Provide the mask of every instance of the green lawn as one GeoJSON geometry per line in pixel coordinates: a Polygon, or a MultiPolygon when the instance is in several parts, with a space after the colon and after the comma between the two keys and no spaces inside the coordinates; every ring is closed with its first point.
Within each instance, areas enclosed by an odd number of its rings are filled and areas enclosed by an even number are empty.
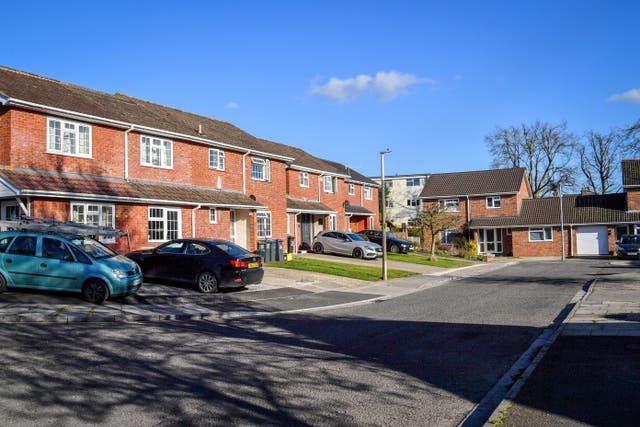
{"type": "Polygon", "coordinates": [[[473,263],[461,260],[455,260],[442,258],[438,258],[434,261],[430,260],[428,255],[414,254],[399,254],[389,253],[387,259],[390,261],[395,261],[411,263],[444,268],[452,268],[468,266],[473,263]]]}
{"type": "MultiPolygon", "coordinates": [[[[270,267],[284,268],[322,273],[368,281],[374,281],[381,280],[382,275],[381,266],[374,261],[372,266],[365,266],[325,261],[306,258],[295,258],[290,261],[279,261],[266,263],[265,266],[270,267]]],[[[416,275],[417,273],[400,270],[388,269],[387,273],[388,279],[406,277],[416,275]]]]}

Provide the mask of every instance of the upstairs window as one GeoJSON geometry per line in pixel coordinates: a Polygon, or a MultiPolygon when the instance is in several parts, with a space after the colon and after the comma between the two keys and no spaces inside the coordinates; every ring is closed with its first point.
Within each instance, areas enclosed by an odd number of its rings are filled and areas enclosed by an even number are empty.
{"type": "Polygon", "coordinates": [[[224,151],[217,149],[209,148],[209,168],[211,169],[223,171],[225,170],[225,155],[224,151]]]}
{"type": "Polygon", "coordinates": [[[500,208],[501,206],[501,197],[499,196],[489,196],[486,198],[486,202],[487,208],[500,208]]]}
{"type": "Polygon", "coordinates": [[[351,195],[355,195],[355,184],[351,183],[349,184],[348,185],[348,194],[351,195]]]}
{"type": "Polygon", "coordinates": [[[256,158],[252,158],[251,163],[252,171],[252,179],[262,181],[270,181],[270,163],[268,159],[256,158]]]}
{"type": "Polygon", "coordinates": [[[48,118],[47,148],[47,152],[50,153],[76,156],[81,157],[91,157],[92,143],[91,130],[90,126],[63,120],[48,118]]]}
{"type": "Polygon", "coordinates": [[[366,200],[372,200],[373,196],[373,192],[371,187],[369,186],[364,186],[364,196],[366,200]]]}
{"type": "Polygon", "coordinates": [[[301,171],[300,174],[299,178],[300,180],[300,187],[304,187],[308,188],[309,186],[309,176],[308,172],[301,171]]]}
{"type": "Polygon", "coordinates": [[[457,199],[444,199],[439,201],[440,205],[445,211],[450,212],[460,212],[459,199],[455,198],[457,199]]]}
{"type": "Polygon", "coordinates": [[[324,177],[324,192],[327,193],[337,193],[337,177],[325,176],[324,177]]]}
{"type": "Polygon", "coordinates": [[[408,178],[410,179],[406,179],[406,185],[407,187],[416,186],[420,186],[421,184],[421,179],[419,178],[408,178]]]}
{"type": "Polygon", "coordinates": [[[170,169],[172,168],[172,141],[168,140],[145,136],[141,136],[141,164],[145,166],[149,166],[170,169]]]}

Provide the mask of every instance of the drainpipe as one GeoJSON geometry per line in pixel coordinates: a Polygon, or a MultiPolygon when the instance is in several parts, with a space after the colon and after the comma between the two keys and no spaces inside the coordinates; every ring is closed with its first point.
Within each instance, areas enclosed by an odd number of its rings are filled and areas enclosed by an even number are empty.
{"type": "MultiPolygon", "coordinates": [[[[298,241],[298,216],[302,214],[301,210],[294,215],[294,244],[296,248],[299,246],[298,241]]],[[[295,253],[297,253],[297,248],[296,251],[295,253]]]]}
{"type": "Polygon", "coordinates": [[[325,174],[323,171],[318,177],[318,202],[321,202],[321,187],[325,186],[324,185],[323,176],[324,178],[325,174]]]}
{"type": "Polygon", "coordinates": [[[124,132],[124,180],[128,180],[129,176],[128,159],[128,135],[134,128],[133,124],[131,127],[124,132]]]}
{"type": "Polygon", "coordinates": [[[251,152],[252,151],[247,151],[242,157],[242,190],[243,194],[246,194],[246,156],[250,154],[251,152]]]}
{"type": "Polygon", "coordinates": [[[196,216],[196,211],[202,208],[202,205],[200,204],[198,205],[192,209],[192,238],[196,238],[196,219],[195,214],[196,216]]]}
{"type": "Polygon", "coordinates": [[[467,205],[466,213],[467,233],[468,236],[466,237],[470,238],[471,237],[471,233],[469,228],[470,222],[470,202],[469,195],[466,195],[466,199],[467,201],[466,205],[467,205]]]}

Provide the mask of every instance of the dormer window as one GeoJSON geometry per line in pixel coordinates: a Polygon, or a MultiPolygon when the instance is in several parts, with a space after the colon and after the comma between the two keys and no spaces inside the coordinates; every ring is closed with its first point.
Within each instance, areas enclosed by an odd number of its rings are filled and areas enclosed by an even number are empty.
{"type": "Polygon", "coordinates": [[[501,206],[501,197],[499,196],[488,196],[486,199],[486,204],[487,208],[500,208],[501,206]]]}
{"type": "Polygon", "coordinates": [[[79,157],[91,157],[92,148],[91,135],[91,128],[89,125],[57,119],[49,118],[48,121],[47,144],[47,152],[49,153],[76,156],[79,157]]]}

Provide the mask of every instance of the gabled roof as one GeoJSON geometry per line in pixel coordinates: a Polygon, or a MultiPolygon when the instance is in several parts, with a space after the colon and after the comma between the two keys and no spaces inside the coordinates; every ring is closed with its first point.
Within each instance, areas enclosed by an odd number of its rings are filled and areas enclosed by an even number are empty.
{"type": "Polygon", "coordinates": [[[307,200],[295,199],[287,197],[287,211],[294,212],[306,213],[325,214],[331,214],[336,213],[335,211],[320,202],[307,200]]]}
{"type": "MultiPolygon", "coordinates": [[[[627,223],[640,221],[640,212],[627,212],[626,207],[626,193],[621,193],[602,195],[567,195],[562,198],[563,204],[562,208],[564,225],[605,224],[627,223]]],[[[548,197],[548,198],[523,199],[519,216],[499,217],[477,217],[471,220],[470,228],[493,227],[511,227],[544,225],[548,226],[560,225],[560,197],[548,197]]]]}
{"type": "Polygon", "coordinates": [[[365,176],[353,169],[343,164],[333,161],[325,160],[327,163],[331,164],[336,168],[341,171],[341,173],[350,177],[350,178],[346,180],[347,182],[351,181],[352,182],[361,183],[376,187],[379,187],[379,184],[368,177],[365,176]]]}
{"type": "Polygon", "coordinates": [[[640,187],[640,160],[622,160],[622,182],[623,188],[636,187],[640,187]]]}
{"type": "Polygon", "coordinates": [[[120,126],[135,125],[140,127],[175,133],[192,138],[225,144],[244,149],[269,153],[270,145],[229,123],[157,104],[122,94],[109,94],[60,81],[0,66],[0,92],[9,98],[8,102],[20,106],[37,108],[37,105],[28,105],[20,101],[90,116],[96,120],[103,119],[109,120],[120,126]]]}
{"type": "Polygon", "coordinates": [[[119,178],[61,172],[26,169],[1,169],[0,174],[0,182],[15,191],[22,196],[38,196],[71,198],[75,197],[94,200],[117,200],[125,202],[151,202],[178,205],[197,205],[254,209],[263,209],[263,205],[240,192],[196,186],[175,184],[160,184],[155,182],[137,181],[129,181],[119,178]]]}
{"type": "Polygon", "coordinates": [[[520,190],[525,174],[525,168],[509,168],[507,169],[499,169],[451,173],[431,174],[424,187],[420,197],[423,198],[437,198],[459,196],[514,194],[520,190]]]}

